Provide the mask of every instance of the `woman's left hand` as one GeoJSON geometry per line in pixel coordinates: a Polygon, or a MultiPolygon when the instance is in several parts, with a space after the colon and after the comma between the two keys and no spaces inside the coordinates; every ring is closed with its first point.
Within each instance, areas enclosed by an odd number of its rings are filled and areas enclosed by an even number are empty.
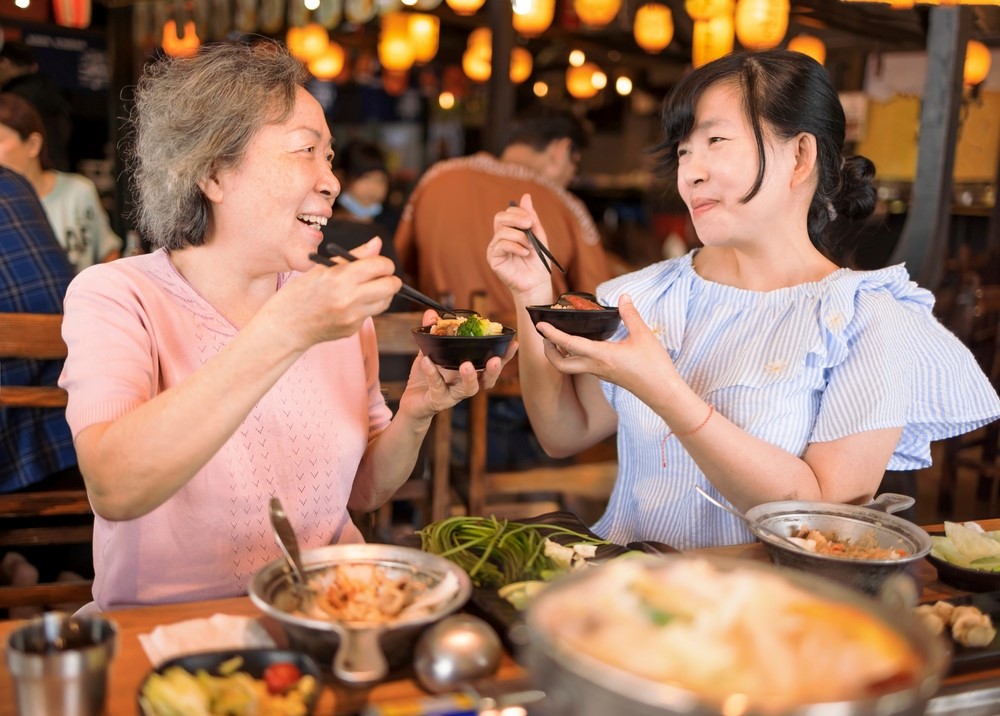
{"type": "MultiPolygon", "coordinates": [[[[423,354],[419,355],[412,366],[405,391],[400,401],[400,411],[405,406],[412,406],[415,413],[430,417],[474,395],[481,390],[488,390],[494,386],[503,368],[515,355],[518,343],[514,339],[503,357],[493,357],[488,360],[483,371],[477,372],[470,361],[463,363],[457,371],[439,367],[423,354]]],[[[438,315],[429,309],[423,316],[423,325],[433,325],[438,319],[438,315]]]]}
{"type": "Polygon", "coordinates": [[[624,339],[614,342],[593,341],[579,336],[573,336],[558,330],[549,324],[540,324],[538,330],[545,337],[544,347],[546,358],[564,375],[591,374],[603,380],[623,387],[642,399],[649,391],[664,387],[664,381],[677,377],[676,369],[669,355],[657,337],[640,316],[629,296],[623,294],[617,306],[628,334],[624,339]]]}

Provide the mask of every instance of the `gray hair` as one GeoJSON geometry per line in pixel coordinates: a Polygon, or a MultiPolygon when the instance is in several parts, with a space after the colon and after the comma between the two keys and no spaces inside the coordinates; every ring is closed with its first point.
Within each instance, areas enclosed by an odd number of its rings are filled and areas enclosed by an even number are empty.
{"type": "Polygon", "coordinates": [[[206,45],[193,57],[164,60],[148,67],[137,86],[131,117],[131,148],[127,154],[136,204],[133,216],[141,232],[153,246],[174,249],[204,244],[210,207],[198,184],[218,171],[239,166],[251,140],[265,124],[284,121],[293,111],[297,88],[304,85],[309,76],[303,65],[278,42],[266,40],[253,43],[229,42],[206,45]]]}

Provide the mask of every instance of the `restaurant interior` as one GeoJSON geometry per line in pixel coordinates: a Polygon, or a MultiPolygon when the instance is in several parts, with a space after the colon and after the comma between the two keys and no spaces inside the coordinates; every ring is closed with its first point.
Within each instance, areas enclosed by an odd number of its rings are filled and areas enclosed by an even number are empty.
{"type": "MultiPolygon", "coordinates": [[[[146,64],[167,56],[186,56],[208,41],[259,35],[281,39],[307,65],[313,77],[307,87],[323,106],[337,144],[363,137],[385,149],[391,178],[389,211],[400,212],[410,191],[426,170],[441,159],[501,149],[504,130],[518,113],[534,104],[569,109],[586,122],[593,134],[570,188],[589,208],[615,273],[639,269],[700,245],[674,187],[653,172],[646,148],[658,141],[661,100],[689,70],[735,49],[786,47],[811,55],[827,67],[848,116],[848,150],[871,158],[877,169],[878,209],[858,230],[857,247],[844,261],[859,270],[905,263],[913,280],[935,293],[937,317],[970,348],[995,387],[1000,387],[1000,213],[995,196],[1000,168],[1000,3],[809,0],[407,0],[121,0],[0,0],[2,36],[31,46],[42,72],[54,79],[74,107],[69,152],[73,170],[94,180],[115,231],[140,250],[144,241],[130,223],[131,193],[120,151],[131,90],[146,64]]],[[[518,471],[490,472],[486,467],[487,394],[470,400],[468,428],[457,451],[449,410],[436,417],[417,469],[391,502],[375,513],[355,516],[371,543],[420,545],[419,530],[450,517],[494,515],[514,521],[571,513],[573,526],[592,524],[606,505],[618,466],[613,439],[560,464],[518,471]]],[[[535,708],[482,695],[516,693],[531,701],[539,686],[520,658],[522,621],[474,585],[471,612],[482,615],[500,634],[503,652],[475,693],[480,711],[437,711],[416,703],[432,690],[405,664],[389,663],[389,676],[352,684],[358,673],[323,678],[315,713],[487,713],[505,716],[618,713],[676,713],[661,704],[632,704],[618,685],[600,682],[591,704],[545,697],[535,708]]],[[[933,444],[934,465],[916,472],[887,474],[881,490],[914,498],[900,516],[935,533],[943,522],[975,520],[1000,530],[1000,428],[995,424],[933,444]]],[[[151,666],[146,638],[157,626],[228,614],[251,621],[266,613],[265,626],[279,645],[296,636],[268,600],[254,595],[210,603],[175,604],[116,613],[120,651],[108,673],[111,685],[98,697],[107,714],[131,713],[151,666]]],[[[862,713],[1000,714],[1000,640],[980,655],[957,650],[961,668],[939,666],[937,676],[921,676],[925,693],[903,710],[856,711],[862,713]]],[[[0,551],[21,544],[86,544],[92,531],[86,494],[66,494],[26,501],[0,495],[0,551]]],[[[81,581],[29,591],[0,586],[0,610],[79,602],[92,588],[89,573],[81,581]]],[[[970,594],[1000,589],[1000,580],[954,586],[924,561],[912,568],[924,601],[973,599],[970,594]]],[[[376,319],[382,359],[414,356],[411,313],[376,319]]],[[[28,691],[5,689],[17,666],[0,663],[0,716],[27,713],[28,691]]],[[[547,653],[535,665],[570,694],[574,668],[547,653]]],[[[725,558],[780,562],[776,552],[756,544],[721,549],[725,558]]],[[[517,379],[501,379],[491,396],[519,396],[517,379]]],[[[0,639],[7,641],[21,621],[0,621],[0,639]]],[[[729,702],[711,713],[746,714],[740,703],[729,702]]],[[[403,385],[387,379],[382,390],[391,402],[403,385]]],[[[65,349],[56,335],[45,358],[65,349]]],[[[0,356],[10,343],[10,328],[0,339],[0,356]]],[[[936,652],[924,655],[925,666],[941,658],[936,652]]]]}

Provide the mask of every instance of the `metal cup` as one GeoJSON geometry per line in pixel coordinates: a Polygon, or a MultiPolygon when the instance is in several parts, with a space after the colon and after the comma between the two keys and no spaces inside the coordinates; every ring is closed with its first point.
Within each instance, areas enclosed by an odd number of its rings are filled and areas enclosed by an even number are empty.
{"type": "Polygon", "coordinates": [[[13,679],[19,716],[97,716],[104,713],[107,687],[107,672],[116,647],[117,627],[114,622],[100,616],[72,616],[57,612],[49,612],[11,633],[6,648],[6,659],[13,679]]]}

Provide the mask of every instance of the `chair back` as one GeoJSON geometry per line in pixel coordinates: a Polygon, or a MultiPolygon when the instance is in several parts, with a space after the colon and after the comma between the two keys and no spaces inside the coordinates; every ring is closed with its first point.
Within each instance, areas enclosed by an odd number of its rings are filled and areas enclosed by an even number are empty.
{"type": "MultiPolygon", "coordinates": [[[[93,516],[85,488],[81,477],[78,486],[72,489],[46,490],[24,490],[14,493],[0,494],[0,553],[20,548],[53,545],[92,544],[93,516]]],[[[46,360],[64,359],[68,352],[61,335],[62,314],[0,313],[0,360],[11,358],[46,360]]],[[[42,606],[90,601],[92,580],[44,583],[32,586],[0,586],[0,608],[42,606]]],[[[67,393],[57,386],[9,386],[0,384],[0,409],[15,408],[66,408],[67,393]]]]}

